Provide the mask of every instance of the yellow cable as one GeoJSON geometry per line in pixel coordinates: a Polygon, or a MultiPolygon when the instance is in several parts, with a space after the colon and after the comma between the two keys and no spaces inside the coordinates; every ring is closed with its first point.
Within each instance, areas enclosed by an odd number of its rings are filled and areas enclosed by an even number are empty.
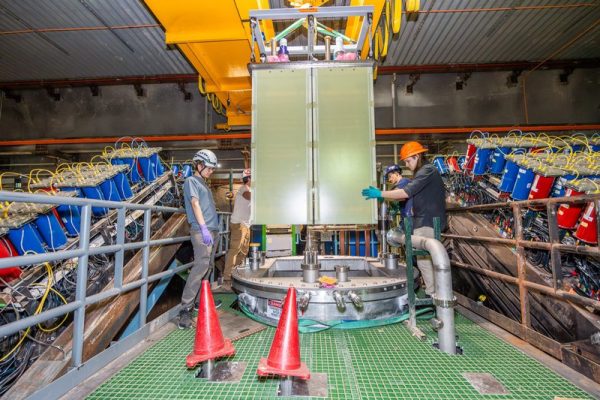
{"type": "Polygon", "coordinates": [[[400,30],[401,26],[402,10],[402,0],[395,0],[394,2],[393,17],[392,26],[392,30],[394,34],[398,34],[400,30]]]}
{"type": "MultiPolygon", "coordinates": [[[[42,309],[48,295],[51,289],[52,281],[53,276],[51,267],[49,263],[45,262],[44,264],[47,270],[48,274],[48,279],[45,291],[34,313],[35,316],[40,313],[42,309]]],[[[32,327],[28,327],[23,335],[12,349],[0,359],[0,363],[3,362],[20,347],[23,342],[29,333],[32,327]]],[[[29,251],[25,253],[26,255],[29,251]]]]}

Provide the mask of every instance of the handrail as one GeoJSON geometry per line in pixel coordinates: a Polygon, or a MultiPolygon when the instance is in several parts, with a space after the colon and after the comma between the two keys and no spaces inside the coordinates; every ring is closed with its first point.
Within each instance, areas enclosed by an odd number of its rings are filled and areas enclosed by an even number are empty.
{"type": "MultiPolygon", "coordinates": [[[[53,262],[63,260],[78,259],[77,274],[77,285],[75,291],[75,300],[54,308],[0,326],[0,337],[9,336],[48,320],[74,312],[73,333],[72,367],[78,368],[83,365],[83,351],[85,312],[86,306],[99,303],[111,297],[118,296],[135,289],[140,289],[140,301],[139,306],[140,328],[146,324],[148,284],[190,268],[194,263],[185,264],[173,269],[153,274],[148,274],[150,247],[174,245],[190,240],[190,236],[173,237],[151,240],[151,222],[152,212],[162,212],[178,214],[185,213],[184,209],[180,208],[91,199],[14,192],[0,191],[0,202],[4,201],[81,206],[81,222],[78,248],[39,254],[32,254],[0,259],[0,269],[10,267],[53,262]],[[99,254],[115,254],[114,269],[114,287],[93,295],[87,295],[87,287],[88,257],[99,254]],[[119,210],[116,225],[116,244],[90,247],[90,229],[92,221],[92,207],[105,207],[119,210]],[[126,210],[142,210],[144,215],[143,239],[136,242],[124,243],[126,210]],[[132,282],[123,283],[124,251],[142,249],[141,278],[132,282]]],[[[225,221],[225,226],[221,225],[221,235],[228,234],[228,226],[225,221]]],[[[231,213],[220,213],[222,219],[231,213]]]]}
{"type": "MultiPolygon", "coordinates": [[[[475,266],[452,260],[452,265],[495,279],[517,285],[519,289],[521,316],[521,325],[530,329],[529,302],[527,293],[529,289],[560,299],[571,301],[578,304],[600,310],[600,301],[594,300],[578,294],[569,293],[561,289],[562,285],[562,277],[561,252],[566,252],[598,257],[600,253],[600,242],[595,246],[567,245],[559,242],[558,229],[556,214],[557,205],[561,203],[571,203],[594,202],[597,216],[600,216],[600,194],[593,194],[573,197],[563,197],[518,201],[511,201],[463,207],[454,207],[446,210],[451,213],[459,213],[478,212],[510,207],[513,213],[514,233],[514,239],[470,236],[451,234],[442,234],[444,238],[484,243],[495,243],[515,246],[517,261],[517,277],[493,271],[484,270],[475,266]],[[544,206],[547,213],[546,221],[549,229],[549,242],[537,242],[523,239],[522,214],[522,209],[531,206],[544,206]],[[552,276],[552,286],[546,286],[526,280],[527,264],[524,252],[526,248],[545,250],[549,251],[552,276]]],[[[600,223],[598,228],[600,232],[600,223]]]]}

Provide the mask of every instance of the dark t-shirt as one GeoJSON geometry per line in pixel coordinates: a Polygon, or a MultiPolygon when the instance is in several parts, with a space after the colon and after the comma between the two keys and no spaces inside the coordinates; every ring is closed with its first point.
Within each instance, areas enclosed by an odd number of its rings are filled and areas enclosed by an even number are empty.
{"type": "Polygon", "coordinates": [[[446,217],[445,194],[445,190],[442,179],[437,169],[431,164],[424,164],[416,173],[412,180],[404,189],[405,191],[413,201],[413,225],[414,229],[426,226],[433,227],[433,217],[439,217],[442,231],[446,228],[447,224],[446,217]]]}

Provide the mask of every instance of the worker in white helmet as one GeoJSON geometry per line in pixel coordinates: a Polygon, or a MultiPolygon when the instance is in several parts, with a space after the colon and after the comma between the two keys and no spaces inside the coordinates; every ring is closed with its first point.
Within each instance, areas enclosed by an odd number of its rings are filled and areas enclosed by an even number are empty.
{"type": "Polygon", "coordinates": [[[233,210],[230,221],[230,230],[231,234],[229,248],[226,256],[223,274],[223,287],[228,290],[231,286],[231,275],[233,267],[242,264],[248,252],[250,240],[250,225],[251,191],[250,187],[251,179],[251,173],[250,169],[245,169],[242,173],[242,177],[243,185],[239,188],[235,197],[233,210]]]}
{"type": "Polygon", "coordinates": [[[190,225],[190,233],[194,256],[194,264],[187,279],[182,295],[178,327],[182,329],[189,329],[192,324],[192,312],[195,300],[198,296],[202,280],[208,271],[210,266],[214,261],[215,250],[218,246],[219,234],[218,216],[212,193],[206,182],[217,167],[217,157],[212,151],[204,149],[197,152],[193,158],[194,174],[186,179],[184,183],[184,200],[187,219],[190,225]]]}

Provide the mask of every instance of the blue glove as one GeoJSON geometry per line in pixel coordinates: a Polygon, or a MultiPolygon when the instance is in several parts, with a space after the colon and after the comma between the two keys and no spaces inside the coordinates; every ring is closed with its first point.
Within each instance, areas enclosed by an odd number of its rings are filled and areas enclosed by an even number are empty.
{"type": "Polygon", "coordinates": [[[382,197],[381,192],[382,191],[372,186],[369,186],[369,188],[363,189],[362,192],[362,196],[364,196],[366,200],[371,199],[381,199],[382,197]]]}
{"type": "Polygon", "coordinates": [[[212,235],[205,224],[201,224],[200,227],[204,244],[207,246],[211,246],[213,243],[213,239],[212,235]]]}

